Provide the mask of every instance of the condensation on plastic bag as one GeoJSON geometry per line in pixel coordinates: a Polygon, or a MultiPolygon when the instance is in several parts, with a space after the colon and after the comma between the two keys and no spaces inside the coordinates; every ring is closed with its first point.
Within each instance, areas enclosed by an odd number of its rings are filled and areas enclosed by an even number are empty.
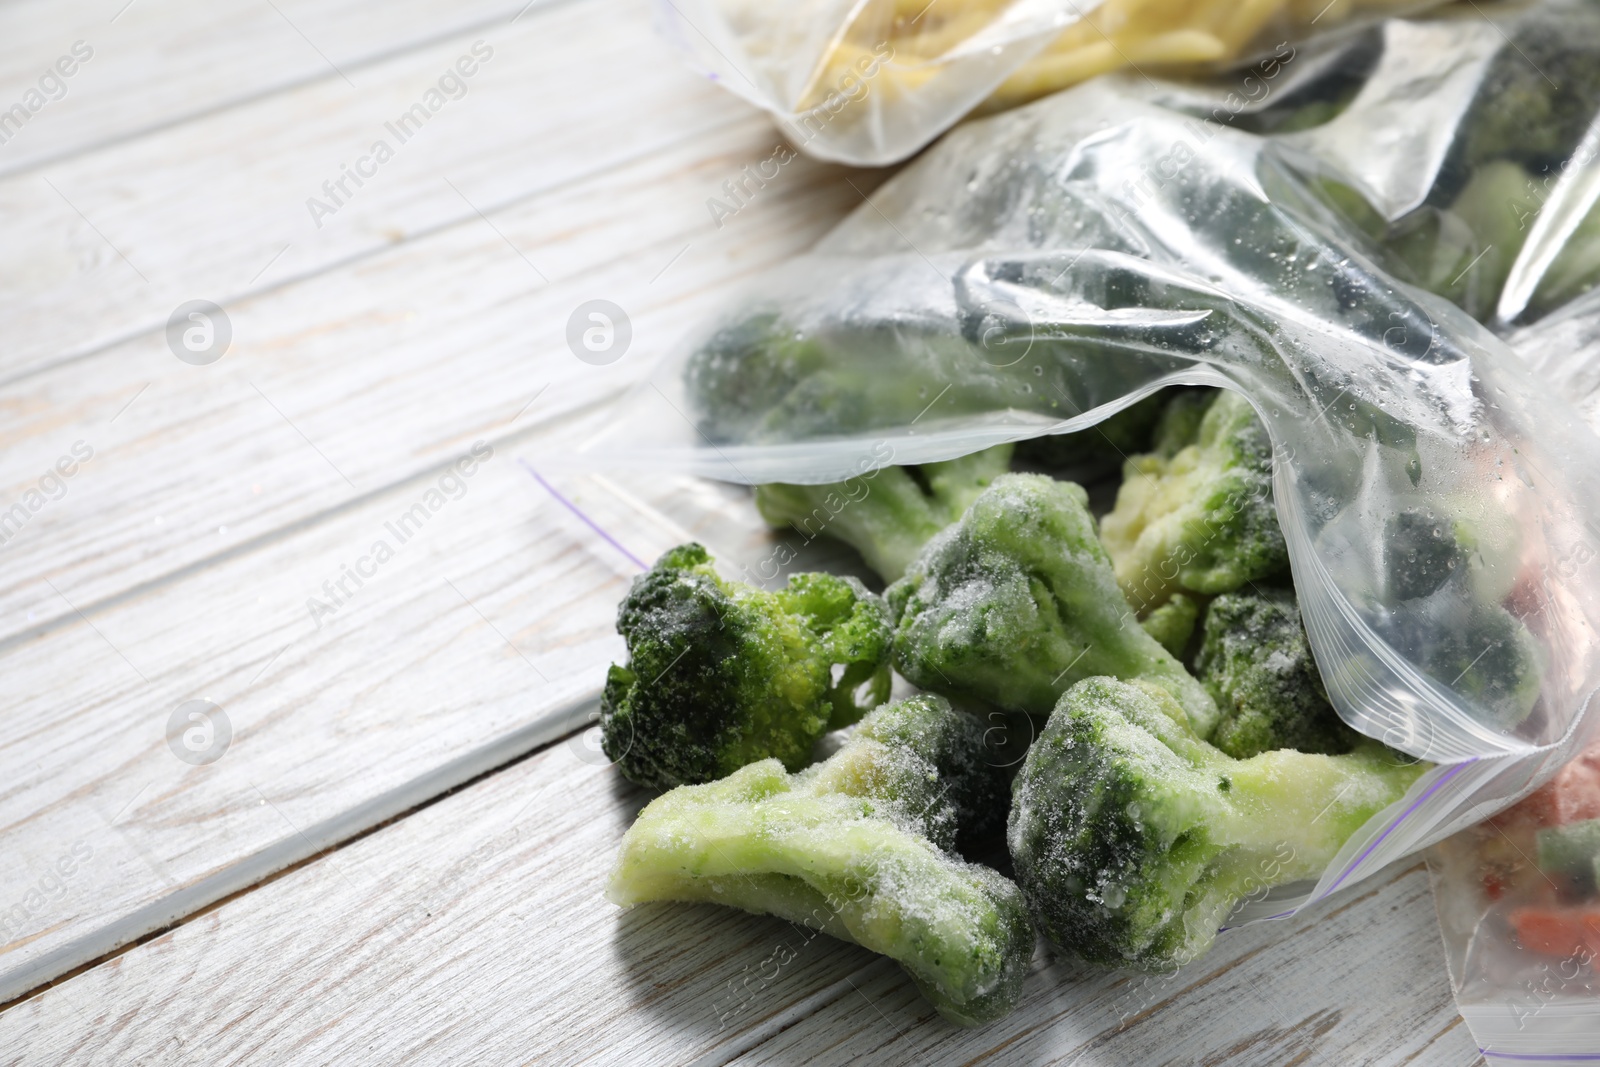
{"type": "Polygon", "coordinates": [[[1222,64],[1358,20],[1429,5],[1430,0],[972,0],[809,0],[781,5],[759,0],[673,0],[656,5],[663,34],[720,84],[774,115],[787,136],[811,155],[857,165],[879,165],[907,158],[972,111],[1014,106],[1125,66],[1145,70],[1222,64]]]}
{"type": "Polygon", "coordinates": [[[1490,20],[1472,13],[1384,23],[1381,56],[1347,107],[1325,124],[1283,138],[1329,166],[1321,190],[1382,250],[1381,261],[1391,273],[1449,299],[1500,329],[1534,320],[1591,288],[1600,274],[1600,16],[1600,5],[1581,1],[1533,7],[1490,20]]]}
{"type": "MultiPolygon", "coordinates": [[[[1600,573],[1565,565],[1594,552],[1600,491],[1600,444],[1571,409],[1538,385],[1507,344],[1447,300],[1398,282],[1381,267],[1394,253],[1352,223],[1346,190],[1358,183],[1298,140],[1209,124],[1170,102],[1193,91],[1114,76],[954,131],[799,260],[762,284],[638,389],[586,461],[685,469],[731,482],[831,482],[882,464],[933,462],[1006,441],[1083,429],[1164,386],[1187,383],[1231,387],[1250,397],[1279,450],[1273,485],[1305,622],[1335,708],[1351,727],[1438,766],[1352,838],[1316,884],[1285,887],[1250,905],[1240,919],[1291,913],[1513,803],[1600,732],[1600,717],[1582,714],[1600,681],[1600,573]],[[1405,595],[1406,550],[1390,538],[1406,522],[1431,515],[1464,546],[1459,571],[1426,595],[1405,595]]],[[[1249,113],[1255,127],[1284,129],[1339,110],[1304,86],[1249,113]]],[[[1337,62],[1307,85],[1339,84],[1337,62]]]]}
{"type": "MultiPolygon", "coordinates": [[[[1600,1058],[1600,887],[1595,880],[1600,861],[1600,745],[1591,745],[1541,788],[1506,811],[1433,847],[1428,856],[1448,964],[1459,1008],[1485,1056],[1557,1063],[1600,1058]]],[[[1576,404],[1590,427],[1600,433],[1600,292],[1595,292],[1507,338],[1527,362],[1557,393],[1576,404]]],[[[1572,559],[1556,571],[1559,580],[1572,580],[1594,557],[1572,559]]]]}

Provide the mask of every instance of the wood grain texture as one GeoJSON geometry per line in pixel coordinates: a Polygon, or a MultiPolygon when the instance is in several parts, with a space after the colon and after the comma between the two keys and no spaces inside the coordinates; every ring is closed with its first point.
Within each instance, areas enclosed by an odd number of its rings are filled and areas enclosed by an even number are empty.
{"type": "Polygon", "coordinates": [[[307,82],[337,79],[353,95],[367,84],[366,68],[376,62],[452,34],[490,30],[549,0],[464,0],[445,6],[423,0],[395,0],[378,7],[351,0],[250,0],[222,5],[203,5],[181,0],[19,0],[0,6],[0,100],[10,107],[80,39],[93,53],[65,82],[65,93],[48,86],[51,96],[0,149],[0,175],[115,141],[130,139],[208,112],[223,111],[307,82]]]}
{"type": "MultiPolygon", "coordinates": [[[[94,42],[96,57],[0,153],[0,207],[11,224],[0,252],[0,512],[22,500],[79,440],[94,453],[0,548],[0,655],[6,668],[8,741],[0,760],[0,1002],[175,921],[181,925],[0,1012],[0,1063],[1180,1063],[1468,1063],[1473,1053],[1451,1010],[1424,880],[1400,871],[1294,923],[1230,933],[1213,956],[1167,983],[1141,985],[1039,959],[1020,1013],[977,1035],[938,1023],[892,964],[776,922],[707,907],[655,907],[619,914],[598,898],[610,852],[644,795],[620,782],[578,735],[419,811],[410,810],[570,729],[619,647],[611,617],[635,563],[691,536],[735,562],[759,559],[771,545],[743,489],[641,475],[549,476],[621,549],[606,542],[529,475],[563,444],[744,278],[806,247],[882,178],[797,160],[722,227],[704,201],[777,144],[765,120],[687,71],[649,32],[643,0],[359,3],[25,0],[0,10],[0,109],[76,38],[94,42]],[[320,228],[305,204],[481,38],[493,59],[320,228]],[[198,296],[226,306],[235,346],[220,364],[192,368],[168,352],[161,328],[175,304],[198,296]],[[634,348],[608,368],[579,363],[565,346],[567,316],[593,296],[621,303],[634,322],[634,348]],[[186,765],[167,747],[167,715],[193,697],[222,705],[235,739],[217,763],[186,765]],[[320,621],[307,608],[381,539],[396,553],[320,621]],[[440,476],[478,440],[494,448],[456,498],[440,476]],[[442,503],[403,544],[389,528],[433,491],[442,503]],[[396,822],[315,860],[310,857],[400,815],[396,822]],[[799,951],[773,973],[779,945],[799,951]]],[[[816,544],[795,566],[837,565],[844,557],[816,544]]]]}
{"type": "MultiPolygon", "coordinates": [[[[0,361],[0,378],[9,378],[160,329],[180,302],[205,298],[230,309],[243,298],[458,223],[484,226],[477,214],[596,177],[621,164],[736,121],[751,123],[751,111],[689,71],[650,34],[643,0],[590,0],[530,11],[514,24],[451,35],[363,70],[359,92],[332,75],[0,180],[0,209],[15,226],[0,255],[0,314],[13,322],[0,361]],[[462,80],[459,98],[436,96],[438,107],[414,133],[394,125],[464,58],[477,72],[462,80]],[[341,177],[380,141],[394,154],[359,185],[341,177]],[[312,197],[337,210],[330,216],[307,208],[312,197]],[[323,185],[344,180],[343,192],[323,185]]],[[[727,176],[771,153],[774,135],[764,131],[761,150],[704,179],[687,203],[709,227],[704,201],[727,176]]],[[[523,244],[524,270],[559,277],[564,264],[523,244]]],[[[305,47],[266,36],[264,53],[305,47]]],[[[663,195],[659,206],[670,211],[676,198],[663,195]]]]}
{"type": "Polygon", "coordinates": [[[745,276],[803,249],[861,199],[838,169],[797,163],[782,185],[723,230],[713,226],[703,208],[703,187],[772,137],[758,119],[653,154],[584,183],[448,229],[231,307],[235,348],[217,364],[198,368],[175,360],[162,335],[144,336],[0,388],[0,511],[22,498],[78,440],[96,452],[58,500],[48,501],[4,547],[13,565],[0,574],[0,639],[36,634],[74,616],[57,589],[82,610],[415,475],[481,436],[493,439],[537,395],[518,427],[584,406],[625,387],[745,276]],[[579,304],[598,295],[619,303],[633,319],[634,343],[623,360],[604,368],[582,363],[566,348],[566,321],[579,304]],[[546,283],[508,243],[539,251],[546,283]]]}
{"type": "Polygon", "coordinates": [[[1421,866],[1391,872],[1295,920],[1232,931],[1206,959],[1165,980],[1112,975],[1038,956],[1019,1012],[983,1030],[963,1031],[941,1022],[897,967],[857,948],[768,919],[702,905],[647,905],[621,913],[601,899],[604,878],[619,836],[646,797],[609,769],[581,760],[582,745],[565,742],[1,1013],[0,1044],[17,1064],[243,1063],[836,1064],[1403,1064],[1464,1067],[1477,1057],[1452,1005],[1421,866]]]}
{"type": "MultiPolygon", "coordinates": [[[[550,440],[540,432],[500,441],[464,487],[402,543],[406,516],[440,486],[436,476],[417,479],[252,551],[126,599],[11,652],[6,661],[20,698],[9,709],[14,742],[0,752],[0,840],[9,868],[5,943],[0,945],[0,998],[10,998],[426,799],[575,726],[621,646],[612,627],[615,606],[637,566],[556,501],[517,461],[550,440]],[[170,712],[192,698],[214,701],[232,722],[233,745],[213,764],[192,767],[175,756],[165,735],[170,712]],[[323,591],[381,541],[395,553],[342,602],[323,591]],[[75,849],[83,860],[69,878],[50,874],[60,856],[75,849]],[[338,609],[312,618],[309,597],[338,609]]],[[[636,507],[585,481],[558,480],[565,495],[602,527],[620,530],[627,553],[647,559],[692,536],[732,555],[765,537],[744,490],[655,479],[628,497],[697,497],[697,518],[644,522],[636,507]]]]}
{"type": "Polygon", "coordinates": [[[571,439],[565,417],[617,392],[743,276],[805,247],[861,198],[836,169],[798,163],[732,226],[716,229],[703,209],[704,189],[771,148],[771,132],[748,116],[549,193],[443,229],[233,306],[236,351],[209,368],[178,363],[160,337],[141,337],[0,388],[0,406],[9,412],[0,464],[8,504],[24,495],[76,440],[95,454],[5,547],[11,563],[0,580],[0,646],[19,685],[12,703],[21,741],[0,753],[0,840],[23,888],[80,840],[97,856],[12,931],[0,951],[0,996],[15,994],[535,744],[596,683],[616,639],[609,629],[621,582],[615,559],[598,568],[575,545],[594,538],[517,469],[495,470],[441,516],[449,551],[410,546],[340,618],[317,631],[306,606],[477,439],[537,463],[571,439]],[[241,733],[226,765],[190,770],[165,751],[164,718],[177,703],[200,695],[224,705],[241,733]],[[590,367],[568,352],[563,331],[572,308],[596,294],[624,303],[634,319],[635,347],[615,366],[590,367]],[[508,608],[507,634],[553,681],[545,688],[482,618],[508,608]],[[537,249],[544,271],[531,270],[520,250],[537,249]]]}

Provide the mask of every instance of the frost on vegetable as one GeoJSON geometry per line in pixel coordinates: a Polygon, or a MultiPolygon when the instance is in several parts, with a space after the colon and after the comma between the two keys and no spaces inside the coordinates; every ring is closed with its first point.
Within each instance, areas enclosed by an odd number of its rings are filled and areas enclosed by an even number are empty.
{"type": "Polygon", "coordinates": [[[1008,473],[977,498],[961,521],[937,536],[886,595],[896,624],[893,648],[896,669],[919,687],[1009,710],[1048,715],[1060,694],[1079,679],[1096,674],[1149,680],[1170,690],[1203,736],[1216,720],[1216,706],[1201,686],[1157,640],[1139,626],[1120,591],[1080,486],[1039,475],[1008,473]]]}
{"type": "Polygon", "coordinates": [[[983,724],[935,696],[921,696],[879,709],[866,717],[833,757],[798,774],[787,774],[776,759],[754,763],[715,783],[675,788],[647,806],[625,836],[607,894],[618,905],[664,900],[720,903],[783,918],[856,943],[897,960],[946,1019],[970,1027],[1000,1018],[1014,1008],[1033,952],[1034,938],[1018,888],[998,872],[960,860],[955,846],[997,832],[1005,810],[1005,785],[998,769],[983,761],[983,724]]]}
{"type": "Polygon", "coordinates": [[[1288,564],[1287,547],[1275,513],[1272,490],[1272,443],[1248,401],[1232,391],[1217,391],[1211,398],[1198,422],[1193,418],[1195,401],[1184,395],[1173,402],[1178,406],[1157,433],[1154,452],[1129,459],[1114,509],[1103,518],[1100,531],[1125,595],[1142,614],[1158,606],[1177,590],[1206,595],[1227,592],[1284,570],[1288,564]]]}
{"type": "Polygon", "coordinates": [[[836,484],[814,485],[768,484],[756,487],[756,505],[765,521],[775,526],[791,526],[809,540],[823,534],[851,545],[885,581],[896,581],[930,538],[959,517],[994,478],[1008,471],[1014,446],[1005,444],[947,461],[908,467],[886,467],[836,484]]]}
{"type": "Polygon", "coordinates": [[[1018,880],[1039,930],[1050,940],[1092,962],[1149,967],[1178,965],[1202,955],[1237,902],[1254,892],[1320,875],[1348,837],[1379,811],[1401,798],[1427,765],[1398,763],[1384,746],[1365,740],[1348,754],[1333,756],[1278,750],[1236,760],[1196,736],[1170,695],[1149,683],[1090,677],[1068,691],[1029,753],[1015,785],[1007,836],[1018,880]]]}
{"type": "Polygon", "coordinates": [[[828,729],[854,722],[888,695],[890,625],[883,602],[854,579],[814,573],[793,575],[784,589],[770,592],[719,578],[704,547],[690,542],[668,552],[647,572],[636,579],[618,611],[618,630],[629,646],[629,663],[610,667],[602,699],[602,744],[605,752],[632,781],[655,788],[712,780],[758,760],[774,756],[790,769],[805,765],[815,741],[828,729]]]}
{"type": "Polygon", "coordinates": [[[1245,759],[1273,749],[1290,748],[1303,752],[1333,755],[1350,751],[1361,738],[1341,721],[1328,699],[1301,620],[1295,595],[1287,589],[1231,593],[1218,596],[1208,607],[1195,668],[1197,675],[1217,703],[1222,716],[1209,741],[1229,756],[1245,759]]]}

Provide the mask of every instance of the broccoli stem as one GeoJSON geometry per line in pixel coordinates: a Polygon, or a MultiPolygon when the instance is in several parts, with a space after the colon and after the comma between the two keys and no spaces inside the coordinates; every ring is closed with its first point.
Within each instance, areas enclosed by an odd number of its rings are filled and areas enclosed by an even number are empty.
{"type": "Polygon", "coordinates": [[[625,837],[606,895],[620,906],[660,900],[713,902],[778,916],[855,942],[898,961],[944,1017],[966,1026],[997,1018],[1014,1007],[1034,942],[1017,887],[992,870],[962,861],[946,850],[957,832],[991,821],[1003,808],[1001,774],[978,759],[983,727],[938,698],[922,697],[874,711],[834,757],[807,771],[791,776],[775,758],[746,766],[719,782],[673,789],[647,806],[625,837]]]}
{"type": "Polygon", "coordinates": [[[993,479],[1008,470],[1014,446],[1005,444],[951,460],[910,467],[887,467],[834,484],[818,485],[767,484],[756,487],[756,505],[764,520],[775,527],[791,526],[809,541],[825,535],[856,548],[868,565],[888,583],[897,580],[934,535],[958,519],[993,479]]]}
{"type": "Polygon", "coordinates": [[[1093,962],[1158,967],[1191,960],[1208,949],[1219,926],[1240,899],[1261,890],[1319,875],[1366,820],[1401,798],[1427,765],[1401,763],[1388,749],[1367,739],[1345,755],[1329,756],[1279,749],[1241,760],[1230,757],[1193,734],[1183,710],[1161,687],[1092,677],[1069,689],[1029,753],[1016,783],[1007,836],[1019,882],[1043,934],[1093,962]]]}
{"type": "Polygon", "coordinates": [[[1122,593],[1080,486],[1034,474],[1006,474],[980,495],[961,520],[933,540],[906,574],[884,593],[895,619],[894,660],[897,670],[915,685],[1008,710],[1048,715],[1063,692],[1082,678],[1097,675],[1147,679],[1168,688],[1189,715],[1197,733],[1207,736],[1219,717],[1216,704],[1198,681],[1138,622],[1122,593]]]}
{"type": "Polygon", "coordinates": [[[1182,658],[1191,640],[1199,617],[1200,605],[1196,599],[1183,593],[1173,593],[1167,602],[1154,610],[1141,624],[1145,631],[1175,658],[1182,658]]]}
{"type": "MultiPolygon", "coordinates": [[[[897,960],[946,1017],[967,1026],[981,1024],[1004,997],[1006,954],[991,941],[1001,928],[993,912],[997,874],[955,862],[928,842],[911,837],[887,819],[842,820],[839,806],[819,798],[790,794],[779,805],[748,804],[709,809],[693,797],[684,804],[653,804],[629,833],[621,867],[607,894],[615,904],[629,905],[652,900],[688,900],[726,904],[814,926],[897,960]],[[975,929],[972,917],[984,917],[975,929]]],[[[776,786],[787,777],[777,760],[744,767],[727,781],[756,791],[776,786]]],[[[863,799],[858,814],[871,816],[874,803],[863,799]]]]}

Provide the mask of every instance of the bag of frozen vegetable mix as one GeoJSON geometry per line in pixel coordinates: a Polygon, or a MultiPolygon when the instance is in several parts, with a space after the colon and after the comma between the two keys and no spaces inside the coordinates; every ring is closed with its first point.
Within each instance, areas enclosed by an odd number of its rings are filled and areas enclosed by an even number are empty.
{"type": "Polygon", "coordinates": [[[1256,54],[1291,53],[1295,43],[1313,34],[1354,25],[1388,14],[1430,6],[1430,0],[953,0],[811,0],[781,4],[752,0],[672,0],[656,6],[662,33],[719,83],[772,114],[792,140],[814,156],[859,165],[877,165],[907,158],[971,111],[1012,107],[1110,71],[1212,67],[1256,54]]]}
{"type": "Polygon", "coordinates": [[[602,709],[606,752],[637,783],[669,788],[625,838],[613,900],[714,900],[807,921],[895,956],[948,1018],[975,1026],[1011,1008],[1031,929],[1089,962],[1161,969],[1196,958],[1225,926],[1292,913],[1522,801],[1538,815],[1504,815],[1556,889],[1515,899],[1528,930],[1552,953],[1587,939],[1591,813],[1523,799],[1600,740],[1600,446],[1573,406],[1488,326],[1512,290],[1537,294],[1560,262],[1565,293],[1591,284],[1562,239],[1583,232],[1589,118],[1600,112],[1590,5],[1548,4],[1484,22],[1394,20],[1350,42],[1245,71],[1253,96],[1116,74],[951,131],[807,253],[761,281],[657,368],[590,448],[586,461],[675,468],[755,487],[755,505],[771,524],[850,544],[885,585],[795,569],[776,551],[755,583],[721,574],[704,546],[680,545],[635,582],[617,616],[630,656],[608,675],[602,709]],[[1023,756],[990,761],[968,719],[1025,716],[1038,728],[1023,756]],[[966,866],[964,847],[1002,824],[1012,880],[966,866]],[[1527,233],[1483,281],[1460,287],[1506,241],[1496,201],[1527,233]],[[808,767],[816,738],[860,720],[855,747],[808,767]],[[921,790],[970,794],[932,824],[913,816],[921,790]],[[1504,199],[1506,166],[1551,188],[1543,202],[1504,199]],[[933,702],[884,711],[890,668],[933,702]],[[1538,59],[1542,77],[1522,78],[1512,54],[1538,59]],[[1522,122],[1499,110],[1517,92],[1522,122]]]}
{"type": "MultiPolygon", "coordinates": [[[[1452,981],[1460,1009],[1489,1061],[1570,1063],[1600,1058],[1600,882],[1600,745],[1591,744],[1536,791],[1502,812],[1430,849],[1428,857],[1452,981]]],[[[1592,293],[1507,337],[1537,375],[1580,409],[1589,425],[1600,432],[1600,293],[1592,293]]],[[[1558,582],[1592,563],[1587,554],[1554,565],[1558,582]]]]}

